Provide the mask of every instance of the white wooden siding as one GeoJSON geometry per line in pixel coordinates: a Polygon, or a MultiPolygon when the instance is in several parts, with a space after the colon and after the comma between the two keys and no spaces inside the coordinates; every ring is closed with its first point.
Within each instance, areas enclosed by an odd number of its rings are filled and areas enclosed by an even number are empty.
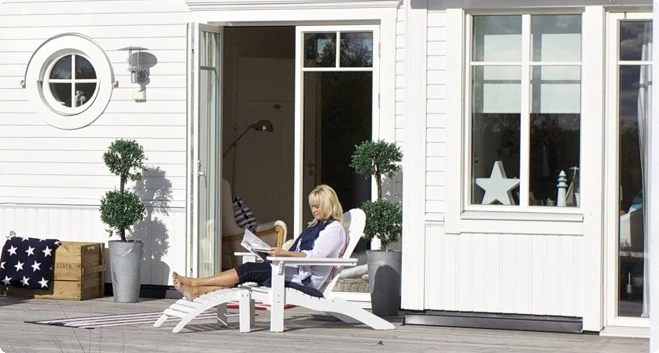
{"type": "MultiPolygon", "coordinates": [[[[102,155],[112,141],[118,138],[134,139],[144,146],[148,166],[156,170],[147,172],[143,184],[136,188],[146,203],[152,206],[154,199],[167,200],[168,213],[157,213],[149,206],[149,218],[136,226],[135,237],[144,240],[147,257],[142,268],[142,284],[168,285],[170,270],[185,270],[185,225],[187,121],[187,24],[190,20],[190,13],[183,0],[48,0],[7,0],[0,3],[0,244],[4,244],[6,236],[13,230],[17,235],[75,241],[107,242],[109,239],[98,213],[99,200],[106,191],[118,187],[118,177],[110,174],[102,160],[102,155]],[[67,32],[81,33],[94,39],[107,54],[119,83],[104,114],[88,127],[72,131],[62,130],[49,126],[36,113],[27,91],[20,86],[27,64],[36,48],[50,37],[67,32]],[[127,60],[128,52],[118,50],[130,46],[144,46],[158,61],[150,70],[150,82],[146,87],[147,102],[135,103],[131,96],[138,86],[130,83],[127,60]]],[[[109,272],[106,281],[110,282],[109,272]]]]}
{"type": "MultiPolygon", "coordinates": [[[[37,207],[15,206],[1,206],[0,211],[0,249],[4,245],[7,236],[13,231],[18,236],[26,237],[51,238],[67,241],[99,242],[107,244],[107,240],[117,240],[117,237],[109,238],[105,226],[100,220],[98,209],[89,207],[85,208],[78,207],[50,206],[37,207]]],[[[145,244],[145,257],[142,267],[141,284],[168,285],[172,270],[185,271],[185,211],[181,209],[171,209],[165,214],[157,212],[152,208],[148,208],[148,218],[137,224],[134,230],[134,238],[143,240],[145,244]]],[[[110,271],[106,275],[106,282],[111,283],[110,271]]]]}
{"type": "MultiPolygon", "coordinates": [[[[445,128],[446,73],[446,14],[442,11],[428,11],[427,53],[428,57],[427,88],[427,107],[426,158],[426,214],[434,215],[439,217],[443,216],[445,205],[444,189],[445,183],[446,132],[445,128]]],[[[454,87],[449,89],[459,89],[454,87]]]]}
{"type": "Polygon", "coordinates": [[[577,257],[582,251],[582,237],[555,235],[532,235],[480,234],[464,233],[457,235],[443,233],[443,226],[430,224],[426,228],[427,240],[426,247],[427,270],[425,274],[426,288],[426,309],[435,310],[561,316],[574,317],[584,316],[581,304],[581,287],[583,271],[579,269],[577,257]]]}
{"type": "Polygon", "coordinates": [[[487,233],[487,228],[478,233],[444,234],[443,222],[444,214],[446,208],[460,205],[446,205],[445,191],[447,187],[458,187],[446,184],[447,170],[446,161],[447,153],[457,153],[455,149],[446,145],[446,135],[459,132],[446,130],[446,119],[459,118],[446,116],[446,90],[458,90],[462,87],[446,87],[446,12],[439,10],[429,10],[428,15],[427,75],[426,172],[426,186],[425,190],[426,210],[425,283],[424,308],[432,310],[565,316],[574,317],[584,317],[582,281],[585,272],[580,269],[579,254],[583,253],[583,236],[507,234],[487,233]]]}
{"type": "Polygon", "coordinates": [[[403,6],[398,11],[396,30],[396,85],[396,119],[395,117],[396,131],[395,138],[398,145],[404,148],[405,138],[405,121],[406,117],[405,104],[405,96],[406,92],[405,87],[405,55],[406,57],[405,40],[406,29],[405,20],[405,10],[403,6]]]}
{"type": "Polygon", "coordinates": [[[186,74],[187,24],[190,18],[188,9],[183,0],[106,0],[52,1],[16,0],[4,1],[0,6],[0,204],[19,204],[24,203],[97,205],[104,191],[118,187],[118,178],[109,173],[102,160],[102,155],[112,141],[118,138],[135,139],[144,146],[149,167],[159,168],[160,173],[147,173],[145,201],[150,202],[148,195],[158,191],[151,186],[171,183],[167,189],[171,193],[170,206],[176,208],[184,207],[185,200],[186,130],[186,74]],[[46,124],[35,112],[27,90],[20,88],[19,83],[23,78],[28,61],[36,48],[47,39],[59,33],[78,32],[93,38],[107,54],[119,83],[104,114],[88,127],[71,131],[56,129],[46,124]],[[138,87],[130,82],[127,60],[128,53],[118,49],[133,45],[148,47],[147,52],[155,56],[158,62],[150,69],[150,81],[146,90],[147,101],[141,104],[132,101],[132,94],[138,87]]]}

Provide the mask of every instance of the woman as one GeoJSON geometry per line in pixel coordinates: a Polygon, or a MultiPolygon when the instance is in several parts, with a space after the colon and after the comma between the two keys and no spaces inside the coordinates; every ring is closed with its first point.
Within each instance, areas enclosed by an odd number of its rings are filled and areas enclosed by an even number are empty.
{"type": "MultiPolygon", "coordinates": [[[[270,256],[283,257],[304,257],[315,258],[338,257],[345,251],[348,241],[343,224],[343,210],[335,191],[327,185],[318,185],[309,195],[308,200],[314,219],[296,240],[292,246],[290,251],[275,247],[268,252],[270,256]]],[[[271,278],[271,265],[267,263],[247,263],[234,268],[206,278],[187,278],[174,272],[172,276],[175,288],[189,300],[193,300],[203,294],[220,289],[229,288],[241,283],[252,282],[269,285],[271,278]]],[[[316,290],[324,283],[332,270],[330,266],[294,266],[286,267],[286,285],[311,287],[316,290]]]]}

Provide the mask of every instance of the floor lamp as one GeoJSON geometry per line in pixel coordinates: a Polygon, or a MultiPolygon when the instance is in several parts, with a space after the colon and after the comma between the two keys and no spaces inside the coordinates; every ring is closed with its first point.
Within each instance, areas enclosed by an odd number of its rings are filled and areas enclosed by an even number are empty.
{"type": "Polygon", "coordinates": [[[252,130],[260,132],[272,132],[274,131],[272,122],[265,119],[263,119],[251,124],[236,138],[233,141],[227,149],[223,153],[223,160],[230,151],[233,151],[232,156],[232,175],[231,186],[232,192],[235,192],[235,187],[234,189],[235,181],[236,159],[236,148],[238,143],[248,132],[252,130]]]}

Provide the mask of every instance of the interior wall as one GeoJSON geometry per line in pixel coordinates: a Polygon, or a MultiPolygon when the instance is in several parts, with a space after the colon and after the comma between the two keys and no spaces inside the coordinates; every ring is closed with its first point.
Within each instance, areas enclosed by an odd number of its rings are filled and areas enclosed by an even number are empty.
{"type": "Polygon", "coordinates": [[[229,153],[223,161],[223,177],[231,183],[233,196],[240,196],[253,211],[259,223],[282,219],[288,225],[290,238],[293,222],[293,173],[294,139],[295,31],[295,27],[247,27],[247,28],[225,28],[223,64],[223,151],[227,149],[235,137],[239,136],[251,124],[265,118],[273,122],[274,132],[268,133],[250,131],[240,140],[236,150],[235,175],[233,171],[233,152],[229,153]]]}

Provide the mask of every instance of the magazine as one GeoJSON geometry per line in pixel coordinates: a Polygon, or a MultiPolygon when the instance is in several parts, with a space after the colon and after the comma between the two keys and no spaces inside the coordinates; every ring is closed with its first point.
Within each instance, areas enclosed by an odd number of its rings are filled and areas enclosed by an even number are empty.
{"type": "Polygon", "coordinates": [[[246,227],[245,231],[241,245],[250,252],[254,254],[262,260],[267,262],[266,258],[269,256],[268,252],[271,248],[268,244],[258,237],[248,229],[246,227]]]}

